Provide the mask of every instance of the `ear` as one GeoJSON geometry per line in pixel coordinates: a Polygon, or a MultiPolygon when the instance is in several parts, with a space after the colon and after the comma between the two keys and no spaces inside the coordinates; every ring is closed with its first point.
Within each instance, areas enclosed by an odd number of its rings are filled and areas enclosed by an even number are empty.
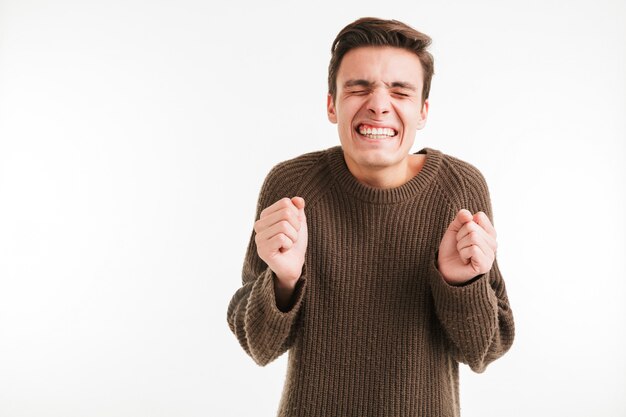
{"type": "Polygon", "coordinates": [[[428,114],[429,104],[429,102],[427,98],[424,102],[424,103],[420,112],[420,120],[418,121],[417,128],[418,130],[423,128],[425,126],[428,114]]]}
{"type": "Polygon", "coordinates": [[[327,96],[327,115],[330,122],[336,124],[337,122],[337,118],[336,111],[333,98],[330,92],[327,96]]]}

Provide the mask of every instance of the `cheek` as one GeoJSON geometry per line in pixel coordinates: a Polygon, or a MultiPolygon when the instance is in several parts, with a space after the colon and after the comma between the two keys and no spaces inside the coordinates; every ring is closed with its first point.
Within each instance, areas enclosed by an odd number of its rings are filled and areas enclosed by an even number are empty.
{"type": "Polygon", "coordinates": [[[355,96],[344,99],[341,104],[341,112],[345,118],[353,118],[364,105],[364,100],[360,97],[355,96]]]}
{"type": "Polygon", "coordinates": [[[416,127],[419,122],[420,116],[419,108],[415,106],[411,105],[412,106],[402,106],[398,107],[397,111],[401,122],[405,129],[410,128],[416,127]]]}

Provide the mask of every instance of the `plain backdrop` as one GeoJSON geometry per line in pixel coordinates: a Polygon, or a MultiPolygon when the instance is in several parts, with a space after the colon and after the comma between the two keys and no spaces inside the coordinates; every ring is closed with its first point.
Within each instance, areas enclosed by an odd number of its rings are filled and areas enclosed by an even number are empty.
{"type": "Polygon", "coordinates": [[[332,40],[343,26],[364,15],[399,19],[432,36],[435,65],[427,127],[418,132],[413,152],[428,146],[470,162],[481,170],[489,184],[499,245],[498,256],[516,321],[517,338],[511,351],[478,376],[462,365],[461,404],[463,416],[626,416],[626,186],[626,3],[622,1],[449,1],[241,2],[116,0],[110,1],[0,1],[0,416],[274,416],[285,378],[286,354],[262,368],[244,353],[225,321],[228,302],[241,283],[242,260],[252,230],[256,202],[263,179],[274,163],[339,144],[336,129],[326,118],[326,74],[332,40]]]}

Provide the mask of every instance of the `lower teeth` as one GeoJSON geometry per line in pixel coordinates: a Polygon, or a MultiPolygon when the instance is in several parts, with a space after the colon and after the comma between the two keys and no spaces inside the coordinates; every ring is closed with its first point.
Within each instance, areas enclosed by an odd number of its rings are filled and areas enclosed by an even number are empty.
{"type": "Polygon", "coordinates": [[[365,136],[372,139],[382,139],[389,138],[392,136],[383,135],[379,135],[363,134],[365,136]]]}

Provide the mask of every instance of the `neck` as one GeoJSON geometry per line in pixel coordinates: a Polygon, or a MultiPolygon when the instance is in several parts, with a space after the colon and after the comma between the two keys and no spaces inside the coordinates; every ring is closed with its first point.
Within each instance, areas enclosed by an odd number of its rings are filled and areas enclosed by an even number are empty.
{"type": "Polygon", "coordinates": [[[394,166],[369,169],[367,171],[362,169],[350,160],[346,159],[346,164],[354,177],[360,182],[374,188],[386,189],[398,187],[406,183],[419,173],[425,161],[425,155],[417,155],[411,154],[399,164],[394,166]]]}

